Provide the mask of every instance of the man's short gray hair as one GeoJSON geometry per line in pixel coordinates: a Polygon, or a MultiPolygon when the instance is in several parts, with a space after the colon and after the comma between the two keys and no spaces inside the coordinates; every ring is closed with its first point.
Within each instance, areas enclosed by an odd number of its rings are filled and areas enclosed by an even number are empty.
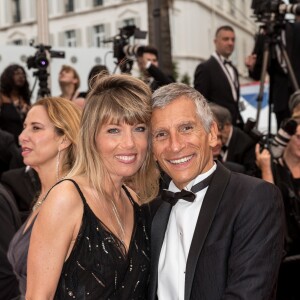
{"type": "Polygon", "coordinates": [[[197,114],[206,132],[209,133],[211,128],[212,123],[214,119],[210,108],[204,96],[195,89],[185,84],[181,83],[172,83],[162,87],[158,89],[153,93],[152,100],[152,109],[165,107],[173,101],[183,96],[189,99],[194,102],[196,106],[197,114]]]}

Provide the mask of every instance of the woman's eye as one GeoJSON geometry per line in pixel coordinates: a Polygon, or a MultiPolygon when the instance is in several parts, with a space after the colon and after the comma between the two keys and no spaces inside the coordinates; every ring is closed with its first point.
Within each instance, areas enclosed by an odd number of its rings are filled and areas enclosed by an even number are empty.
{"type": "Polygon", "coordinates": [[[116,128],[111,128],[107,130],[107,132],[112,134],[119,133],[119,130],[116,128]]]}
{"type": "Polygon", "coordinates": [[[138,126],[138,128],[137,126],[135,130],[139,132],[145,132],[146,130],[146,126],[138,126]]]}
{"type": "Polygon", "coordinates": [[[38,126],[34,126],[31,128],[35,131],[39,130],[40,128],[38,126]]]}

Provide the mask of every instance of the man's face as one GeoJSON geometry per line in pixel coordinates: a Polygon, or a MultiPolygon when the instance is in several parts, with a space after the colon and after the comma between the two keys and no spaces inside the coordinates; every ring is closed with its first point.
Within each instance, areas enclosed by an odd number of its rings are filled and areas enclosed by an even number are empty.
{"type": "Polygon", "coordinates": [[[158,61],[157,56],[151,53],[144,53],[143,56],[143,60],[146,62],[150,61],[151,63],[152,64],[156,66],[157,68],[158,66],[158,61]]]}
{"type": "Polygon", "coordinates": [[[227,58],[231,55],[234,50],[235,40],[235,33],[229,30],[220,30],[217,35],[214,41],[215,45],[216,52],[221,55],[227,58]]]}
{"type": "Polygon", "coordinates": [[[213,166],[212,147],[216,146],[217,140],[217,128],[216,123],[212,123],[210,133],[206,132],[203,127],[196,112],[196,107],[194,102],[184,96],[182,96],[172,102],[163,108],[155,108],[152,113],[151,126],[153,146],[153,153],[155,158],[161,167],[173,180],[175,184],[179,189],[183,189],[186,185],[200,174],[206,172],[213,166]]]}

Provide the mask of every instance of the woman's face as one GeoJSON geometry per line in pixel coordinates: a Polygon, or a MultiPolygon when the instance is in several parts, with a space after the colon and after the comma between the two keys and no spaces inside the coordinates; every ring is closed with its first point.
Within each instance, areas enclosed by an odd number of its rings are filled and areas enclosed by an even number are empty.
{"type": "Polygon", "coordinates": [[[300,125],[298,125],[297,128],[296,132],[291,138],[288,144],[286,149],[290,155],[291,155],[300,159],[300,125]]]}
{"type": "Polygon", "coordinates": [[[43,106],[39,105],[31,108],[26,117],[24,124],[24,128],[22,132],[19,137],[20,144],[21,144],[23,160],[25,164],[37,169],[50,163],[56,163],[56,157],[60,148],[62,141],[62,137],[57,135],[55,128],[48,116],[46,109],[43,106]]]}
{"type": "Polygon", "coordinates": [[[17,87],[21,87],[25,84],[26,80],[26,76],[24,72],[21,68],[14,70],[13,78],[14,82],[14,83],[17,87]]]}
{"type": "Polygon", "coordinates": [[[134,175],[140,168],[145,159],[148,148],[148,127],[144,124],[140,124],[130,125],[123,122],[119,124],[106,124],[102,125],[96,138],[96,143],[97,149],[112,179],[116,181],[118,180],[122,181],[125,178],[134,175]]]}

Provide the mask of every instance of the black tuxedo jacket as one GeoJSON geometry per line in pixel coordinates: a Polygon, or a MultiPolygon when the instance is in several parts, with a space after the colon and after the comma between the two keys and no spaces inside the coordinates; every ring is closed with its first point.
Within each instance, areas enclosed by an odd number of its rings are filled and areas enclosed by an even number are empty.
{"type": "MultiPolygon", "coordinates": [[[[194,85],[195,89],[199,91],[208,101],[216,103],[227,108],[231,112],[233,124],[235,125],[238,123],[243,123],[243,121],[239,111],[238,105],[238,101],[234,100],[230,84],[228,79],[224,71],[214,56],[211,56],[208,60],[198,65],[195,72],[194,77],[194,85]]],[[[237,99],[239,99],[239,83],[236,90],[237,94],[237,99]]],[[[238,77],[238,73],[237,69],[233,66],[237,79],[238,77]]]]}
{"type": "Polygon", "coordinates": [[[253,175],[257,172],[255,152],[255,141],[246,133],[239,128],[233,126],[232,135],[228,147],[227,152],[227,156],[226,161],[230,162],[234,162],[244,166],[245,168],[245,173],[249,175],[253,175]]]}
{"type": "MultiPolygon", "coordinates": [[[[276,186],[256,178],[241,174],[231,172],[217,162],[217,169],[213,177],[202,204],[188,256],[186,267],[185,288],[185,300],[223,300],[227,299],[260,300],[275,299],[275,294],[278,271],[283,253],[284,232],[283,227],[284,218],[282,201],[279,190],[276,186]]],[[[158,208],[152,222],[151,237],[151,270],[148,300],[156,299],[158,272],[158,262],[171,208],[167,202],[162,202],[158,208]]]]}

